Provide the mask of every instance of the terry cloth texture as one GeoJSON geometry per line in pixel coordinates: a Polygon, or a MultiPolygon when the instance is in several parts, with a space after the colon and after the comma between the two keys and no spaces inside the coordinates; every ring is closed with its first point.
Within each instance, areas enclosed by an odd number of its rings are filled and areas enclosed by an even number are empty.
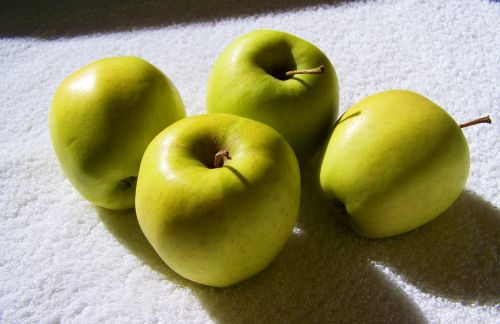
{"type": "Polygon", "coordinates": [[[113,323],[372,323],[430,322],[435,323],[500,323],[500,214],[499,176],[500,162],[500,3],[483,0],[446,1],[388,0],[373,1],[255,0],[244,3],[226,0],[206,1],[64,1],[56,8],[51,1],[6,1],[0,7],[0,323],[108,322],[113,323]],[[314,186],[312,165],[302,170],[302,197],[299,221],[285,249],[265,272],[229,289],[215,289],[188,282],[169,269],[152,250],[138,227],[134,212],[112,212],[96,208],[78,194],[63,175],[50,144],[47,120],[52,96],[60,82],[73,71],[99,58],[123,55],[140,56],[157,66],[174,82],[186,105],[188,116],[205,112],[205,89],[211,65],[224,48],[237,36],[262,27],[286,31],[313,42],[327,54],[337,70],[340,86],[340,113],[367,95],[386,89],[411,89],[435,101],[461,123],[490,113],[494,124],[471,127],[463,130],[470,146],[471,170],[466,190],[447,212],[420,229],[394,238],[379,240],[362,239],[333,219],[334,205],[320,198],[314,186]]]}

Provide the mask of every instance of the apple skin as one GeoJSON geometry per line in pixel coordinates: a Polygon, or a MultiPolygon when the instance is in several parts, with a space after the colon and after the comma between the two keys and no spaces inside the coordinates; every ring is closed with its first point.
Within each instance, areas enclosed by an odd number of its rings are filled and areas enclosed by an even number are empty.
{"type": "Polygon", "coordinates": [[[83,67],[66,78],[59,86],[53,98],[49,119],[49,126],[53,147],[66,177],[83,197],[98,206],[110,209],[128,209],[134,207],[135,195],[135,183],[143,153],[151,140],[161,131],[169,125],[185,116],[185,109],[181,98],[175,87],[163,73],[145,60],[135,57],[114,57],[99,60],[83,67]]]}
{"type": "Polygon", "coordinates": [[[448,113],[431,101],[417,93],[401,90],[391,90],[372,95],[357,103],[345,112],[337,123],[327,147],[321,166],[320,175],[320,184],[325,194],[330,197],[334,197],[344,204],[347,212],[346,221],[355,232],[366,237],[376,238],[392,236],[412,230],[432,220],[450,207],[463,190],[468,177],[470,161],[468,145],[461,129],[448,113]]]}
{"type": "Polygon", "coordinates": [[[231,286],[258,273],[268,266],[285,244],[297,220],[300,201],[300,175],[298,163],[292,149],[283,137],[267,125],[242,117],[225,114],[208,114],[186,118],[171,125],[157,136],[148,147],[143,157],[138,178],[136,201],[136,212],[141,229],[153,247],[166,264],[178,274],[194,282],[217,287],[231,286]],[[212,168],[215,154],[222,149],[227,149],[231,158],[221,168],[212,168]]]}
{"type": "Polygon", "coordinates": [[[309,159],[321,146],[328,137],[334,122],[337,118],[339,102],[339,93],[337,77],[333,66],[325,54],[314,45],[289,33],[271,30],[257,30],[239,37],[227,47],[219,57],[212,68],[207,87],[207,112],[214,112],[235,114],[262,122],[274,128],[285,137],[294,150],[301,164],[309,159]],[[298,74],[285,80],[280,80],[288,70],[315,68],[323,64],[326,69],[322,74],[298,74]]]}

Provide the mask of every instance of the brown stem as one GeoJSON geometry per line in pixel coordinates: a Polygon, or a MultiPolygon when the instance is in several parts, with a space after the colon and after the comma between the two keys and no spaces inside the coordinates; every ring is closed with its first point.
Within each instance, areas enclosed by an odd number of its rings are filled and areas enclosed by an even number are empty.
{"type": "Polygon", "coordinates": [[[470,121],[459,125],[461,127],[459,128],[464,128],[470,126],[482,123],[487,123],[491,124],[491,120],[489,116],[484,116],[486,117],[483,117],[476,119],[470,121]]]}
{"type": "Polygon", "coordinates": [[[319,67],[308,69],[295,70],[287,71],[285,75],[288,77],[297,74],[319,74],[324,72],[326,68],[325,67],[324,65],[320,65],[319,67]]]}
{"type": "Polygon", "coordinates": [[[229,153],[226,149],[223,149],[221,150],[215,154],[214,161],[214,168],[220,168],[224,166],[224,164],[227,160],[231,160],[231,156],[230,158],[229,153]]]}

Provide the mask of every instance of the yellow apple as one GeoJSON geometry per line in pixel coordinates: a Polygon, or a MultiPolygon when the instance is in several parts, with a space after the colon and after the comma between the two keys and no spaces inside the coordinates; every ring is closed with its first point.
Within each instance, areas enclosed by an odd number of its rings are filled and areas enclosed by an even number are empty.
{"type": "Polygon", "coordinates": [[[212,113],[229,113],[253,119],[268,124],[285,137],[294,150],[300,162],[304,163],[312,157],[327,139],[338,114],[339,96],[338,82],[335,70],[329,59],[319,48],[307,41],[289,33],[272,30],[257,30],[238,37],[224,50],[213,66],[207,86],[207,112],[212,113]]]}
{"type": "Polygon", "coordinates": [[[135,57],[114,57],[96,61],[80,69],[69,76],[60,84],[54,96],[49,119],[50,133],[54,149],[65,175],[82,196],[96,205],[111,209],[126,209],[134,207],[136,179],[143,153],[151,140],[167,126],[185,116],[184,106],[180,96],[173,84],[159,69],[142,59],[135,57]]]}
{"type": "Polygon", "coordinates": [[[430,221],[446,210],[457,198],[463,190],[469,173],[469,152],[468,145],[460,127],[447,112],[428,99],[414,92],[399,90],[391,90],[372,95],[360,101],[345,112],[337,123],[330,140],[321,165],[320,180],[323,191],[329,196],[337,199],[344,204],[347,212],[347,222],[355,232],[367,237],[386,237],[410,231],[430,221]]]}
{"type": "Polygon", "coordinates": [[[238,116],[216,113],[186,118],[175,123],[159,134],[151,143],[145,153],[141,164],[137,186],[136,211],[140,227],[151,244],[167,265],[181,276],[201,284],[220,287],[233,285],[258,273],[268,266],[285,244],[297,220],[300,201],[300,177],[298,163],[292,149],[283,137],[272,128],[262,123],[238,116]]]}

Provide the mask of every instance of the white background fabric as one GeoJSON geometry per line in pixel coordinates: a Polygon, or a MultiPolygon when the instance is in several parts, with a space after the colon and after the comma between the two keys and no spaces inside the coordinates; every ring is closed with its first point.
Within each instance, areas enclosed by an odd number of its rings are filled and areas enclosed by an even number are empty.
{"type": "Polygon", "coordinates": [[[87,2],[84,6],[69,1],[57,9],[44,1],[5,1],[0,6],[0,322],[64,322],[277,323],[375,322],[500,323],[499,224],[499,196],[500,18],[500,4],[488,1],[304,1],[251,1],[245,6],[230,1],[198,2],[193,0],[181,2],[87,2]],[[400,88],[415,90],[441,105],[460,123],[489,113],[495,124],[476,126],[463,130],[470,144],[471,170],[466,191],[450,209],[434,221],[413,232],[390,239],[366,241],[332,219],[333,205],[319,198],[312,181],[312,167],[303,171],[303,192],[299,222],[286,248],[269,268],[257,276],[229,289],[208,288],[186,281],[165,266],[141,234],[134,213],[99,210],[81,198],[64,177],[51,148],[47,122],[51,98],[59,83],[71,72],[99,58],[122,55],[139,56],[158,66],[174,83],[183,97],[189,115],[203,114],[208,73],[217,56],[236,36],[260,28],[269,28],[291,32],[314,43],[328,55],[336,68],[340,84],[340,112],[365,96],[385,89],[400,88]]]}

